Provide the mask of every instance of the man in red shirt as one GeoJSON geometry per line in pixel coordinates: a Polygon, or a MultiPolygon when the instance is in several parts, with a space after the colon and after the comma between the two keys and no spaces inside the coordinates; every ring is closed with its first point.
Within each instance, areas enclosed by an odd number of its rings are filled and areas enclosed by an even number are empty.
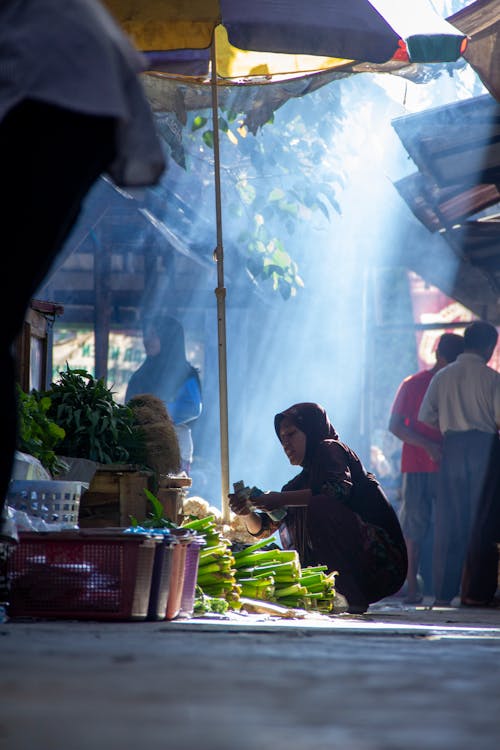
{"type": "Polygon", "coordinates": [[[417,417],[422,399],[433,376],[436,372],[455,360],[463,350],[463,337],[452,333],[445,333],[440,337],[436,351],[436,363],[432,369],[419,372],[404,379],[398,389],[391,410],[389,430],[403,442],[401,461],[402,485],[402,500],[400,512],[400,520],[407,546],[408,560],[407,589],[405,603],[414,604],[421,602],[423,597],[417,578],[421,560],[422,545],[427,535],[432,528],[433,506],[435,501],[442,437],[440,431],[418,421],[417,417]]]}

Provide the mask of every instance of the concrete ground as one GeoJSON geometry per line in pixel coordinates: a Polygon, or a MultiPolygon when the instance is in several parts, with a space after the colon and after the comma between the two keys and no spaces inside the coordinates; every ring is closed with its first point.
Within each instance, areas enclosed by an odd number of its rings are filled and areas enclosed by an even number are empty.
{"type": "Polygon", "coordinates": [[[342,614],[285,619],[255,614],[157,622],[106,623],[73,621],[12,621],[0,624],[0,750],[115,750],[262,750],[421,750],[498,750],[500,746],[500,610],[431,609],[427,606],[410,607],[395,599],[373,605],[364,616],[342,614]]]}

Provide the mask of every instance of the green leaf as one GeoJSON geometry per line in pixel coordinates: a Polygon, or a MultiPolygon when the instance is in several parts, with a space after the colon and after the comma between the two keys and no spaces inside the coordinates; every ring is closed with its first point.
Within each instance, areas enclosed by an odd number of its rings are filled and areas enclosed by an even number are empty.
{"type": "Polygon", "coordinates": [[[193,120],[193,122],[191,128],[191,132],[194,132],[205,126],[208,121],[208,118],[198,115],[193,120]]]}
{"type": "Polygon", "coordinates": [[[213,131],[209,130],[208,130],[204,132],[202,137],[204,142],[208,147],[213,149],[214,142],[214,138],[213,131]]]}

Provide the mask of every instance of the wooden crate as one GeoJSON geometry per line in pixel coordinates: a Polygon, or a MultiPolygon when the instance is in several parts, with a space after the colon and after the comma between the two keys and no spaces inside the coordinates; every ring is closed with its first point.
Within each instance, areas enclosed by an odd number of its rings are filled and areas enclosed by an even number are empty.
{"type": "Polygon", "coordinates": [[[95,474],[87,491],[83,493],[80,503],[79,526],[83,528],[102,527],[120,527],[125,528],[131,525],[131,517],[136,518],[140,524],[146,517],[151,508],[143,489],[151,489],[153,472],[145,470],[139,470],[134,465],[101,465],[95,474]]]}
{"type": "Polygon", "coordinates": [[[182,510],[183,506],[183,498],[185,494],[184,490],[177,488],[165,488],[159,487],[157,491],[156,496],[163,506],[164,510],[164,517],[177,524],[181,523],[183,518],[183,514],[182,510]]]}
{"type": "Polygon", "coordinates": [[[163,505],[165,517],[177,524],[181,523],[183,519],[183,501],[191,484],[191,479],[187,477],[161,477],[156,494],[158,499],[163,505]]]}

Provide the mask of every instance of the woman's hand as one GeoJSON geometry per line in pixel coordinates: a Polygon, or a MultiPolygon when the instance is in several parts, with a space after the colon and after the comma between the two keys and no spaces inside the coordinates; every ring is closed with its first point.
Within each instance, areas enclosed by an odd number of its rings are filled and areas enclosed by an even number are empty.
{"type": "Polygon", "coordinates": [[[259,510],[265,511],[272,510],[283,507],[285,505],[284,500],[284,493],[271,491],[270,492],[266,492],[256,497],[252,497],[250,503],[251,501],[252,506],[259,510]]]}
{"type": "Polygon", "coordinates": [[[252,506],[250,506],[248,500],[240,494],[230,493],[228,495],[230,508],[236,515],[245,517],[245,524],[249,533],[253,535],[256,535],[260,533],[263,527],[262,516],[254,511],[252,506]]]}
{"type": "Polygon", "coordinates": [[[240,516],[246,515],[250,515],[252,511],[248,504],[247,499],[241,495],[235,493],[231,493],[228,495],[229,501],[229,506],[232,512],[240,516]]]}

